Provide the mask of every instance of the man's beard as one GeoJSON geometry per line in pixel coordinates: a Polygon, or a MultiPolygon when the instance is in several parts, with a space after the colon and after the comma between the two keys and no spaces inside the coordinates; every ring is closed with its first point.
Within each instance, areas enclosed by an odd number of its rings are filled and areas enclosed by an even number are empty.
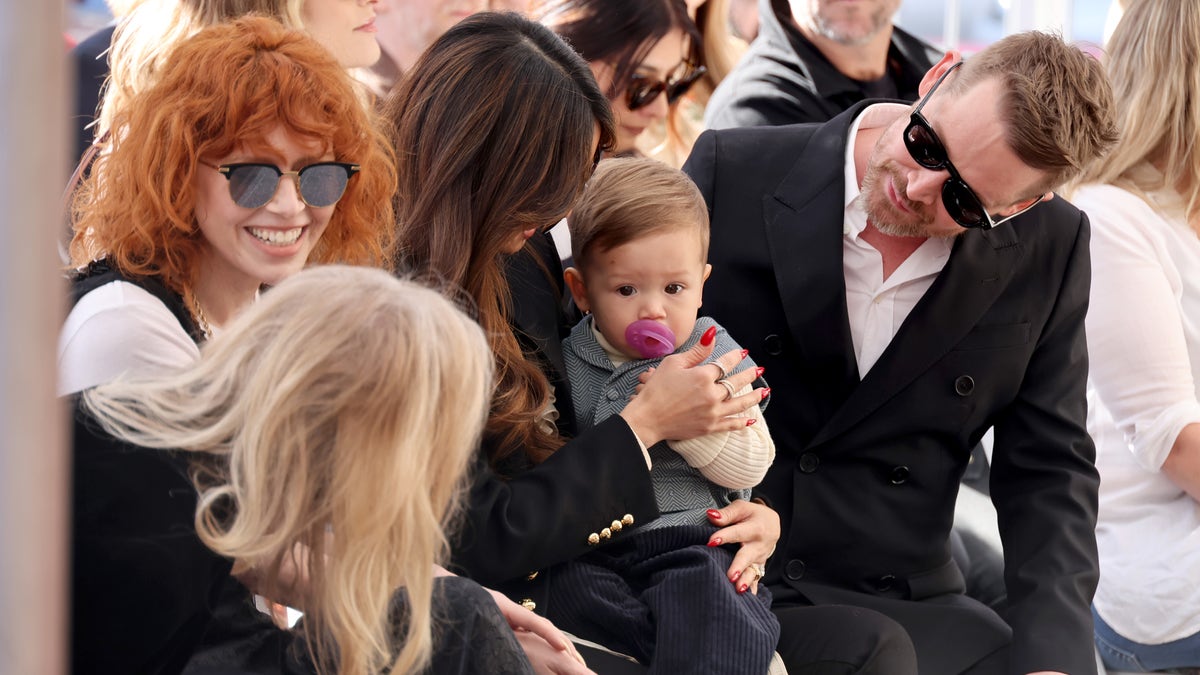
{"type": "Polygon", "coordinates": [[[812,13],[812,22],[817,33],[837,43],[847,46],[861,46],[870,42],[873,38],[890,25],[890,15],[881,7],[873,14],[868,17],[869,23],[865,30],[854,21],[839,20],[835,21],[823,16],[817,10],[812,13]]]}
{"type": "Polygon", "coordinates": [[[869,221],[880,233],[897,237],[939,237],[952,238],[958,234],[943,235],[933,234],[933,222],[937,211],[926,205],[910,201],[906,195],[907,182],[903,174],[893,162],[888,161],[878,164],[868,161],[858,197],[860,207],[866,212],[869,221]],[[905,212],[898,209],[886,193],[886,184],[889,177],[897,197],[910,212],[905,212]]]}

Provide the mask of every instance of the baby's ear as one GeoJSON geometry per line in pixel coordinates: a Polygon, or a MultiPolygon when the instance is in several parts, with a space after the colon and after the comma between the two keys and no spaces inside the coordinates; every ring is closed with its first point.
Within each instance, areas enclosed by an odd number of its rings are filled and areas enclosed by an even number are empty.
{"type": "Polygon", "coordinates": [[[577,307],[584,313],[590,312],[585,283],[581,274],[577,268],[573,267],[569,267],[564,270],[564,279],[577,307]]]}
{"type": "Polygon", "coordinates": [[[702,277],[702,281],[706,281],[710,276],[712,269],[711,264],[705,264],[704,272],[702,277]]]}

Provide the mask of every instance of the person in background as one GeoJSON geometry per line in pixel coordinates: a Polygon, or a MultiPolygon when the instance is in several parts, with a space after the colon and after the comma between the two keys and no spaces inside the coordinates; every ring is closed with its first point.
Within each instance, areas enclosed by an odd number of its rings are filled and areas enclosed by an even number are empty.
{"type": "Polygon", "coordinates": [[[374,64],[380,54],[374,22],[376,0],[138,0],[138,4],[117,27],[112,39],[112,48],[108,59],[111,72],[104,91],[93,137],[101,140],[113,127],[114,119],[136,94],[152,85],[160,75],[165,61],[179,43],[203,28],[251,14],[273,18],[290,28],[307,30],[345,68],[363,68],[374,64]]]}
{"type": "Polygon", "coordinates": [[[941,56],[941,52],[891,23],[901,0],[863,0],[859,2],[841,2],[837,0],[759,0],[760,33],[736,68],[726,77],[711,98],[704,117],[707,128],[722,128],[826,121],[860,101],[870,98],[916,100],[921,77],[941,56]]]}
{"type": "Polygon", "coordinates": [[[1200,476],[1200,150],[1200,101],[1194,96],[1200,83],[1200,4],[1186,0],[1139,0],[1131,3],[1107,45],[1106,66],[1114,91],[1121,138],[1111,153],[1088,168],[1071,198],[1093,221],[1091,253],[1094,270],[1087,324],[1089,363],[1089,429],[1096,442],[1101,483],[1097,532],[1101,575],[1093,606],[1097,646],[1106,667],[1127,671],[1152,671],[1200,667],[1200,476]]]}
{"type": "Polygon", "coordinates": [[[1054,35],[1030,32],[1011,35],[964,61],[951,51],[921,78],[917,105],[864,101],[826,123],[716,130],[702,135],[684,169],[695,180],[712,212],[711,275],[703,308],[741,344],[756,348],[777,392],[766,413],[777,448],[776,460],[757,489],[781,514],[784,535],[766,570],[781,628],[780,651],[790,672],[835,658],[874,674],[1095,673],[1090,605],[1099,575],[1095,528],[1099,480],[1086,424],[1087,343],[1084,326],[1091,278],[1088,217],[1052,192],[1103,155],[1117,138],[1111,90],[1099,62],[1054,35]],[[1007,608],[1004,616],[965,594],[963,577],[951,554],[951,532],[961,477],[974,447],[990,427],[996,431],[990,487],[1004,549],[1007,608]]]}
{"type": "Polygon", "coordinates": [[[384,265],[395,234],[385,225],[392,217],[390,198],[396,180],[390,148],[355,95],[353,80],[328,50],[305,33],[264,18],[232,25],[222,24],[183,42],[161,65],[152,84],[127,102],[113,121],[123,132],[111,136],[73,202],[75,232],[70,251],[75,274],[73,306],[64,323],[58,345],[59,394],[67,394],[104,383],[125,372],[162,372],[186,366],[199,357],[198,344],[213,336],[255,300],[264,285],[275,285],[310,262],[384,265]]]}
{"type": "Polygon", "coordinates": [[[705,73],[702,38],[683,0],[542,0],[534,7],[533,16],[556,32],[586,60],[612,107],[616,123],[617,136],[613,154],[617,156],[649,155],[679,166],[688,146],[683,139],[686,121],[679,107],[680,100],[705,73]]]}
{"type": "MultiPolygon", "coordinates": [[[[666,438],[689,438],[737,427],[739,421],[727,416],[750,408],[762,398],[758,389],[729,403],[725,387],[714,382],[713,366],[698,367],[706,354],[668,357],[640,395],[620,412],[588,430],[577,430],[560,342],[574,322],[564,311],[561,266],[545,229],[562,219],[576,200],[604,150],[612,149],[615,137],[612,112],[587,63],[547,27],[513,14],[484,12],[465,19],[435,41],[385,103],[382,114],[398,151],[398,188],[395,199],[401,268],[461,286],[473,302],[492,348],[497,374],[491,413],[479,452],[462,533],[452,544],[452,568],[501,591],[543,616],[549,611],[548,594],[556,579],[552,567],[592,551],[604,535],[614,541],[659,516],[646,448],[666,438]]],[[[739,546],[732,567],[740,570],[765,559],[778,533],[778,516],[766,506],[737,500],[709,519],[722,527],[714,535],[739,546]]],[[[738,352],[718,356],[722,367],[731,371],[743,358],[738,352]]]]}
{"type": "Polygon", "coordinates": [[[94,135],[92,128],[99,107],[101,91],[109,73],[107,56],[117,24],[140,0],[106,0],[114,20],[85,38],[72,48],[69,57],[75,72],[74,113],[71,122],[77,133],[74,152],[71,158],[72,163],[78,161],[93,143],[94,135]]]}
{"type": "MultiPolygon", "coordinates": [[[[208,347],[200,359],[179,373],[144,379],[122,378],[83,393],[75,412],[72,556],[72,672],[82,675],[116,673],[290,675],[370,675],[381,672],[480,675],[533,672],[492,599],[481,587],[461,578],[435,580],[434,567],[447,553],[446,527],[457,513],[467,470],[487,414],[492,371],[490,350],[478,325],[437,292],[371,268],[327,266],[304,271],[278,285],[208,347]],[[253,648],[228,652],[223,661],[196,655],[205,640],[225,630],[227,617],[214,612],[212,598],[245,569],[253,569],[262,588],[289,588],[306,614],[294,630],[280,629],[265,619],[257,624],[253,648]],[[303,591],[283,577],[298,549],[308,551],[303,591]]],[[[529,628],[546,631],[545,622],[527,612],[529,628]]],[[[250,592],[240,585],[242,605],[250,605],[250,592]]]]}
{"type": "Polygon", "coordinates": [[[487,0],[381,0],[376,7],[377,15],[375,23],[378,41],[382,54],[376,63],[359,76],[380,98],[384,98],[400,77],[413,66],[419,57],[434,40],[457,22],[474,13],[487,9],[487,0]]]}

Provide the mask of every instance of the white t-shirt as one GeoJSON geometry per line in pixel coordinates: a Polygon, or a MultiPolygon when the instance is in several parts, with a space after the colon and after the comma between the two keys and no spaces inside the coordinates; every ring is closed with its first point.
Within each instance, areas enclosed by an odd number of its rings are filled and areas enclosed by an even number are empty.
{"type": "Polygon", "coordinates": [[[174,371],[189,365],[199,358],[199,349],[168,307],[152,294],[136,285],[125,281],[114,281],[98,287],[85,294],[73,308],[65,320],[58,342],[58,395],[71,394],[112,380],[125,373],[136,375],[174,371]]]}
{"type": "Polygon", "coordinates": [[[1145,644],[1159,644],[1190,636],[1200,631],[1200,505],[1159,470],[1183,426],[1200,421],[1197,384],[1200,380],[1200,239],[1184,220],[1182,200],[1173,192],[1153,194],[1154,207],[1130,191],[1104,184],[1081,187],[1072,201],[1089,215],[1092,225],[1091,251],[1093,275],[1087,327],[1090,366],[1088,428],[1096,443],[1101,481],[1097,534],[1101,575],[1094,603],[1099,615],[1123,637],[1145,644]]]}

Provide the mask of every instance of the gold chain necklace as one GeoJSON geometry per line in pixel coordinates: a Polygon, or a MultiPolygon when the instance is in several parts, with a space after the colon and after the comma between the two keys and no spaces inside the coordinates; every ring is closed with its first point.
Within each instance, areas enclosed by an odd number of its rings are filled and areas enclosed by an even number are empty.
{"type": "Polygon", "coordinates": [[[211,340],[213,336],[212,329],[207,317],[194,294],[189,291],[188,296],[188,302],[192,314],[205,340],[211,340]]]}

